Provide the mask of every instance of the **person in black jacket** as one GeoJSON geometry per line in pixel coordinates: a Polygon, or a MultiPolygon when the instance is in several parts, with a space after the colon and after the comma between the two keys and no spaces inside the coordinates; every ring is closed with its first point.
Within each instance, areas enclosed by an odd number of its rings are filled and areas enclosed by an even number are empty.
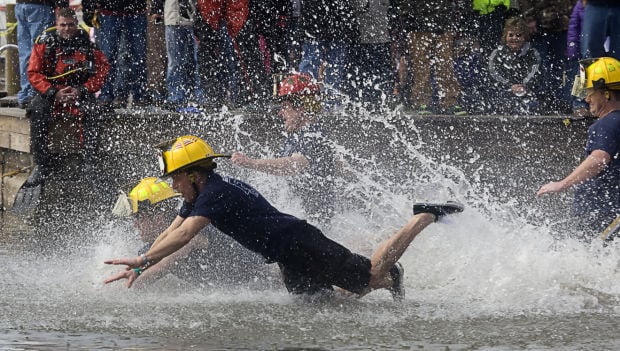
{"type": "MultiPolygon", "coordinates": [[[[302,57],[299,66],[299,72],[310,74],[314,79],[321,80],[319,73],[322,63],[326,62],[323,82],[329,88],[340,92],[343,88],[344,78],[349,62],[349,50],[352,43],[357,41],[358,35],[358,23],[350,1],[340,0],[307,0],[302,2],[301,15],[301,30],[305,35],[302,47],[302,57]]],[[[329,101],[326,107],[330,106],[329,101]]]]}
{"type": "Polygon", "coordinates": [[[502,43],[497,49],[493,51],[488,59],[488,65],[489,81],[492,100],[488,107],[492,113],[513,114],[526,114],[536,112],[542,82],[541,63],[541,58],[537,50],[532,47],[529,42],[529,33],[526,22],[520,18],[512,18],[506,21],[502,38],[502,43]]]}

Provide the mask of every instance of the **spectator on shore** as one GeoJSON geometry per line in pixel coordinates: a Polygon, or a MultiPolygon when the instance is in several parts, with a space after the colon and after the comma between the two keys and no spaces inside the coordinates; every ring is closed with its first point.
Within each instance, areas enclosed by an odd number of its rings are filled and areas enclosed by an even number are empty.
{"type": "Polygon", "coordinates": [[[350,89],[353,100],[360,102],[364,108],[371,111],[376,110],[387,102],[388,97],[391,97],[394,86],[394,67],[391,50],[392,42],[391,34],[397,29],[398,11],[397,0],[366,0],[358,2],[356,10],[359,24],[359,39],[352,44],[351,51],[351,59],[350,72],[354,82],[350,89]]]}
{"type": "Polygon", "coordinates": [[[325,64],[323,82],[327,91],[327,108],[338,104],[328,100],[336,94],[332,91],[341,92],[345,91],[345,76],[350,62],[349,51],[352,43],[358,40],[358,23],[351,2],[347,0],[303,0],[301,11],[301,29],[304,34],[304,41],[302,45],[302,56],[299,66],[299,72],[310,74],[316,80],[320,80],[320,69],[325,64]]]}
{"type": "Polygon", "coordinates": [[[461,16],[454,0],[434,0],[430,1],[414,0],[401,0],[399,6],[404,28],[408,36],[408,58],[407,63],[411,72],[410,104],[413,109],[420,113],[459,114],[465,111],[456,103],[460,89],[454,70],[454,64],[455,52],[454,47],[456,30],[461,16]],[[437,93],[433,94],[433,80],[437,86],[437,93]],[[433,107],[434,96],[437,102],[433,107]]]}
{"type": "Polygon", "coordinates": [[[616,0],[588,0],[585,5],[581,33],[581,52],[582,58],[594,58],[608,56],[620,60],[620,2],[616,0]],[[605,48],[605,42],[609,36],[609,47],[607,51],[605,48]]]}
{"type": "Polygon", "coordinates": [[[251,4],[249,0],[226,0],[222,1],[210,0],[203,0],[197,2],[197,10],[199,14],[196,19],[195,30],[199,42],[198,53],[198,62],[203,90],[205,97],[205,105],[211,108],[219,109],[224,103],[235,105],[260,104],[271,96],[271,82],[266,74],[259,46],[259,39],[256,33],[256,19],[250,17],[250,10],[251,4]]]}
{"type": "Polygon", "coordinates": [[[290,185],[293,191],[302,201],[308,220],[313,223],[327,222],[333,217],[335,204],[334,177],[335,170],[334,151],[326,134],[318,120],[322,111],[320,99],[320,86],[307,74],[294,74],[287,77],[280,83],[278,95],[282,102],[281,109],[279,114],[283,120],[288,137],[276,158],[252,158],[240,152],[233,153],[231,160],[233,164],[271,174],[288,176],[290,185]]]}
{"type": "Polygon", "coordinates": [[[473,10],[478,14],[476,17],[478,24],[478,37],[484,57],[488,57],[493,50],[495,50],[502,41],[502,37],[501,35],[510,5],[510,0],[473,0],[473,10]]]}
{"type": "Polygon", "coordinates": [[[533,31],[530,35],[530,41],[532,45],[539,53],[541,57],[541,68],[544,84],[541,88],[539,103],[539,112],[545,114],[563,114],[571,111],[571,94],[572,80],[564,79],[567,67],[566,50],[566,42],[568,26],[571,13],[574,6],[574,0],[547,0],[543,1],[532,1],[528,5],[526,0],[524,5],[520,8],[529,26],[533,31]]]}
{"type": "Polygon", "coordinates": [[[478,41],[473,36],[463,36],[455,42],[455,74],[461,88],[457,104],[469,113],[482,113],[485,108],[484,106],[485,102],[482,93],[482,77],[483,67],[485,64],[478,41]]]}
{"type": "MultiPolygon", "coordinates": [[[[255,25],[256,34],[260,36],[264,41],[265,46],[264,65],[264,70],[270,74],[285,72],[291,68],[290,63],[286,61],[288,44],[287,37],[287,17],[291,15],[291,0],[264,0],[258,1],[250,2],[250,11],[249,15],[250,19],[255,25]]],[[[266,82],[269,84],[273,82],[266,82]]]]}
{"type": "Polygon", "coordinates": [[[54,25],[54,11],[55,7],[61,8],[68,7],[68,0],[16,0],[15,15],[17,22],[17,39],[19,62],[20,89],[17,94],[17,99],[18,107],[22,109],[27,108],[36,92],[31,85],[29,81],[27,72],[29,60],[35,39],[42,34],[44,30],[54,25]]]}
{"type": "Polygon", "coordinates": [[[165,107],[174,110],[185,107],[191,102],[200,106],[204,97],[202,91],[197,65],[197,43],[193,27],[196,14],[195,10],[186,0],[154,0],[151,7],[152,15],[156,22],[162,20],[165,27],[165,37],[167,56],[166,85],[167,95],[164,103],[165,107]]]}
{"type": "Polygon", "coordinates": [[[146,10],[146,0],[127,1],[123,0],[83,0],[82,4],[84,11],[84,22],[93,28],[95,15],[99,26],[96,30],[96,41],[110,62],[111,68],[105,83],[97,99],[103,104],[119,107],[127,107],[131,95],[132,106],[145,106],[149,101],[146,91],[147,74],[146,67],[147,63],[146,56],[147,51],[146,42],[147,15],[146,10]],[[128,61],[120,58],[119,44],[123,35],[125,39],[125,47],[129,56],[128,61]],[[122,84],[117,84],[117,76],[122,70],[126,76],[122,84]],[[122,68],[121,63],[127,64],[122,68]]]}
{"type": "MultiPolygon", "coordinates": [[[[264,286],[271,276],[261,257],[244,248],[233,240],[210,226],[201,231],[203,235],[197,236],[186,246],[164,260],[158,265],[144,274],[140,280],[141,284],[151,283],[169,273],[194,285],[201,286],[236,286],[249,283],[260,282],[256,287],[264,286]]],[[[146,253],[156,240],[158,235],[165,230],[175,218],[182,203],[179,193],[175,192],[166,182],[154,177],[148,177],[143,179],[126,194],[122,190],[112,212],[118,217],[131,219],[141,239],[146,244],[138,251],[138,255],[146,253]]]]}
{"type": "MultiPolygon", "coordinates": [[[[575,78],[579,76],[579,70],[580,66],[579,61],[581,58],[580,44],[581,30],[583,20],[583,16],[586,0],[577,0],[572,11],[567,32],[567,45],[566,49],[567,61],[567,79],[569,82],[573,82],[575,78]]],[[[583,98],[571,95],[571,104],[573,115],[577,117],[583,117],[590,116],[588,107],[583,98]]]]}
{"type": "Polygon", "coordinates": [[[99,173],[95,170],[99,131],[99,119],[102,112],[95,100],[95,93],[101,89],[110,68],[106,56],[90,40],[89,34],[78,27],[78,20],[74,11],[68,8],[59,9],[56,18],[56,26],[45,31],[36,41],[32,51],[28,68],[28,75],[31,85],[37,92],[27,112],[31,122],[30,135],[32,155],[38,170],[32,172],[39,177],[33,177],[32,183],[44,182],[48,176],[53,162],[49,150],[49,125],[53,115],[65,115],[76,120],[83,135],[84,169],[91,179],[96,178],[99,173]]]}
{"type": "Polygon", "coordinates": [[[514,17],[506,20],[502,37],[502,44],[492,52],[488,59],[489,87],[491,103],[489,109],[491,113],[504,114],[527,114],[536,113],[538,106],[538,99],[542,85],[541,59],[539,53],[531,45],[529,41],[529,31],[526,23],[522,18],[514,17]]]}
{"type": "Polygon", "coordinates": [[[290,0],[291,4],[289,9],[289,13],[287,17],[286,28],[286,47],[287,53],[286,58],[289,67],[296,68],[299,66],[302,54],[302,46],[304,39],[304,34],[301,27],[301,0],[290,0]]]}

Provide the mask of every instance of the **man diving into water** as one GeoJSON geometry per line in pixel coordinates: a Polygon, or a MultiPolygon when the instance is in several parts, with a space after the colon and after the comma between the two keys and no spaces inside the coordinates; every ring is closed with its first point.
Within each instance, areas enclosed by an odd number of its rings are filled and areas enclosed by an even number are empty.
{"type": "Polygon", "coordinates": [[[370,259],[352,252],[338,243],[328,238],[317,228],[303,220],[281,212],[275,208],[254,188],[239,180],[220,175],[215,172],[216,164],[212,159],[226,156],[217,153],[203,140],[194,136],[183,136],[159,145],[162,177],[171,178],[174,190],[182,194],[184,201],[178,215],[167,229],[163,231],[145,254],[135,257],[106,260],[105,264],[126,265],[126,269],[106,279],[105,284],[126,278],[128,288],[138,279],[141,273],[184,246],[207,225],[211,224],[250,250],[261,254],[268,263],[278,263],[286,289],[292,294],[311,294],[333,290],[334,286],[361,296],[377,289],[388,289],[396,301],[404,299],[404,272],[401,264],[397,262],[413,240],[422,230],[442,216],[462,212],[463,206],[457,203],[449,202],[445,204],[417,204],[413,206],[414,216],[399,230],[379,246],[370,259]]]}

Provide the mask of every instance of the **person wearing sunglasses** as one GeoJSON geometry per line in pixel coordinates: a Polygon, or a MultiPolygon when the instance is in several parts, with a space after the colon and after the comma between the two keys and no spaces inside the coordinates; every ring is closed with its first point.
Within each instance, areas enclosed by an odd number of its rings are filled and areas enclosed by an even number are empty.
{"type": "Polygon", "coordinates": [[[488,59],[488,65],[490,100],[486,102],[488,111],[497,114],[532,114],[537,112],[542,84],[541,57],[538,51],[531,46],[528,25],[523,19],[514,17],[506,20],[502,38],[502,44],[492,52],[488,59]]]}

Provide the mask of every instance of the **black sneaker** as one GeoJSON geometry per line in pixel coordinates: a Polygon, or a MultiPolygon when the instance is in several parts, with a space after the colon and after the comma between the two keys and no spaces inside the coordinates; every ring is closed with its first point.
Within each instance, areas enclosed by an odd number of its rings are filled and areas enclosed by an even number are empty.
{"type": "Polygon", "coordinates": [[[405,297],[404,274],[404,269],[401,263],[397,262],[389,271],[392,281],[392,287],[388,288],[393,298],[393,300],[398,302],[403,301],[405,297]]]}
{"type": "Polygon", "coordinates": [[[435,221],[444,216],[449,214],[458,213],[462,212],[464,208],[462,204],[453,201],[449,201],[446,203],[417,203],[413,205],[413,211],[414,215],[421,213],[430,213],[436,216],[435,221]]]}

